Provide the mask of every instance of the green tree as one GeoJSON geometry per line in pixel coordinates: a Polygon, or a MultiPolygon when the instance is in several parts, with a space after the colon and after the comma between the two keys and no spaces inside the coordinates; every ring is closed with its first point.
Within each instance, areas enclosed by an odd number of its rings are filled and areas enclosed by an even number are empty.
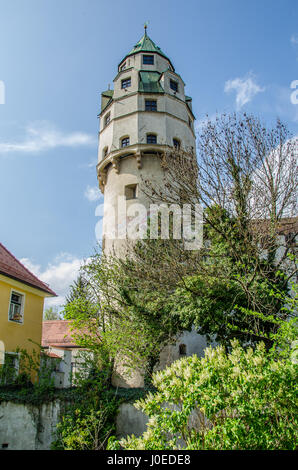
{"type": "Polygon", "coordinates": [[[59,312],[57,307],[49,307],[45,309],[43,315],[43,319],[44,321],[57,320],[62,320],[62,317],[60,313],[59,312]]]}

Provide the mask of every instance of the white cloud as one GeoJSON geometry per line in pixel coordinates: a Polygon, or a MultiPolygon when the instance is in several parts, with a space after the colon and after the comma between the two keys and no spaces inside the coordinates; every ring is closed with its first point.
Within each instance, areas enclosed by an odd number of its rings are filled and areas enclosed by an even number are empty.
{"type": "Polygon", "coordinates": [[[0,142],[0,153],[6,154],[14,152],[17,153],[40,153],[40,152],[59,147],[96,146],[97,140],[94,136],[83,132],[76,132],[64,133],[55,128],[51,123],[44,121],[39,121],[27,126],[25,129],[26,133],[24,139],[18,142],[0,142]]]}
{"type": "Polygon", "coordinates": [[[236,92],[236,107],[239,111],[246,103],[250,102],[255,95],[265,90],[266,89],[261,87],[256,83],[255,76],[251,73],[245,77],[241,78],[237,78],[230,80],[226,81],[224,88],[224,92],[228,93],[235,90],[236,92]]]}
{"type": "Polygon", "coordinates": [[[58,297],[46,299],[45,304],[46,307],[54,306],[59,307],[65,303],[66,296],[73,281],[77,279],[81,265],[84,264],[85,260],[75,257],[68,253],[62,253],[54,259],[53,262],[49,263],[46,269],[42,270],[40,265],[36,264],[27,258],[21,259],[21,262],[34,274],[41,280],[50,286],[50,287],[58,296],[58,297]]]}
{"type": "Polygon", "coordinates": [[[292,44],[298,44],[298,34],[292,34],[291,38],[290,40],[292,44]]]}
{"type": "Polygon", "coordinates": [[[84,195],[90,202],[94,202],[100,200],[102,196],[102,195],[98,187],[94,186],[92,186],[92,187],[88,185],[85,191],[84,195]]]}

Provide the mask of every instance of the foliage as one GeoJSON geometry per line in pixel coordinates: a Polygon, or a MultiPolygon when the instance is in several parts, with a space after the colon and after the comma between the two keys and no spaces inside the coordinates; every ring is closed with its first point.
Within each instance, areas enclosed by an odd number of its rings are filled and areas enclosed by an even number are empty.
{"type": "Polygon", "coordinates": [[[161,348],[170,341],[175,339],[177,334],[180,330],[179,322],[164,309],[159,308],[157,299],[152,292],[142,290],[131,278],[123,268],[123,261],[113,256],[106,257],[99,253],[95,253],[81,269],[80,280],[73,288],[71,297],[65,306],[64,313],[65,318],[71,320],[73,337],[78,344],[92,352],[98,359],[103,368],[112,374],[115,364],[122,364],[128,376],[134,368],[151,372],[158,359],[161,348]]]}
{"type": "Polygon", "coordinates": [[[56,438],[52,445],[52,449],[59,450],[100,450],[105,448],[107,440],[110,435],[115,429],[115,417],[118,407],[118,400],[115,393],[108,386],[106,379],[100,372],[94,370],[92,374],[78,382],[75,395],[73,400],[65,406],[65,409],[60,421],[57,426],[57,433],[56,438]]]}
{"type": "Polygon", "coordinates": [[[4,400],[7,397],[12,396],[13,401],[32,403],[40,403],[51,400],[55,392],[54,379],[54,372],[60,359],[53,359],[47,356],[43,348],[39,345],[32,342],[35,346],[30,353],[26,349],[20,348],[16,348],[15,352],[18,362],[17,370],[15,363],[9,360],[10,356],[7,354],[4,365],[0,369],[0,400],[4,400]]]}
{"type": "Polygon", "coordinates": [[[276,331],[276,325],[268,317],[279,318],[283,300],[287,292],[288,281],[297,274],[297,265],[288,258],[289,253],[295,252],[294,241],[297,234],[297,220],[289,218],[297,213],[297,139],[292,139],[284,124],[278,120],[272,128],[265,126],[257,117],[245,114],[218,115],[214,121],[207,118],[198,141],[198,154],[196,159],[193,152],[170,150],[159,157],[164,172],[161,181],[143,180],[141,189],[152,202],[172,204],[200,204],[203,209],[204,227],[204,246],[196,252],[187,251],[182,240],[143,240],[131,248],[130,260],[123,260],[122,267],[131,293],[138,292],[137,296],[131,295],[130,300],[135,308],[147,310],[148,299],[153,299],[160,315],[168,318],[171,323],[189,329],[194,323],[199,333],[228,346],[235,336],[243,345],[264,340],[267,348],[272,344],[267,335],[276,331]],[[263,313],[263,319],[246,315],[247,310],[263,313]],[[281,299],[271,295],[272,291],[281,293],[281,299]],[[288,236],[281,239],[281,233],[288,236]]]}
{"type": "MultiPolygon", "coordinates": [[[[298,411],[297,392],[297,366],[290,356],[277,354],[278,347],[268,353],[262,342],[254,348],[243,349],[237,341],[233,339],[231,352],[227,354],[223,346],[207,349],[204,358],[194,356],[177,361],[163,371],[154,374],[153,382],[157,389],[157,393],[148,395],[146,399],[137,401],[136,406],[149,416],[149,424],[146,432],[140,437],[131,436],[118,442],[114,438],[110,440],[110,449],[118,449],[120,444],[124,449],[144,449],[155,450],[167,449],[236,450],[295,449],[297,440],[298,411]]],[[[292,319],[290,323],[283,323],[278,334],[280,342],[275,343],[281,345],[289,333],[297,338],[297,324],[292,319]]]]}
{"type": "Polygon", "coordinates": [[[43,316],[43,320],[46,321],[58,320],[62,320],[62,318],[58,310],[58,308],[53,307],[49,307],[44,311],[43,316]]]}

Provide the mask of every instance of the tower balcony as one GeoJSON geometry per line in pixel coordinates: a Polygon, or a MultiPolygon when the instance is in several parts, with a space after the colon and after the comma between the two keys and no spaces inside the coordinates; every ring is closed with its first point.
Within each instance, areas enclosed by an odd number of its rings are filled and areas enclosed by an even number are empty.
{"type": "Polygon", "coordinates": [[[144,154],[148,155],[161,154],[170,149],[171,148],[169,145],[159,144],[146,144],[138,143],[131,145],[110,152],[106,157],[97,164],[97,177],[99,182],[99,186],[102,193],[104,193],[104,189],[106,184],[107,178],[107,171],[111,166],[115,171],[118,175],[120,171],[121,161],[128,157],[135,157],[137,169],[142,170],[142,157],[144,154]]]}

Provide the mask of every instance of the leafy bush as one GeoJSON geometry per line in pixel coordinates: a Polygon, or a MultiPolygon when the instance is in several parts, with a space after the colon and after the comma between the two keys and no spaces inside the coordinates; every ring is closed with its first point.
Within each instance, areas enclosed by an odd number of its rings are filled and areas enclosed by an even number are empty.
{"type": "Polygon", "coordinates": [[[56,440],[52,444],[52,449],[57,450],[100,450],[105,448],[110,435],[115,429],[115,418],[118,407],[118,400],[113,391],[109,389],[109,383],[106,376],[99,370],[93,369],[90,374],[86,377],[77,378],[78,381],[72,401],[66,404],[65,409],[57,426],[56,440]]]}
{"type": "MultiPolygon", "coordinates": [[[[153,382],[158,393],[148,395],[145,399],[137,401],[136,406],[150,416],[147,431],[140,437],[131,436],[119,442],[124,449],[211,449],[215,450],[256,449],[296,449],[298,423],[297,382],[297,363],[291,359],[291,354],[281,354],[277,346],[268,353],[263,343],[259,343],[254,350],[251,348],[245,349],[234,339],[231,352],[227,353],[223,346],[207,349],[203,358],[199,358],[195,355],[175,362],[165,370],[154,374],[153,382]]],[[[297,322],[293,321],[284,325],[279,334],[281,339],[291,330],[297,338],[297,322]]],[[[111,450],[117,448],[115,440],[110,439],[111,450]]]]}

